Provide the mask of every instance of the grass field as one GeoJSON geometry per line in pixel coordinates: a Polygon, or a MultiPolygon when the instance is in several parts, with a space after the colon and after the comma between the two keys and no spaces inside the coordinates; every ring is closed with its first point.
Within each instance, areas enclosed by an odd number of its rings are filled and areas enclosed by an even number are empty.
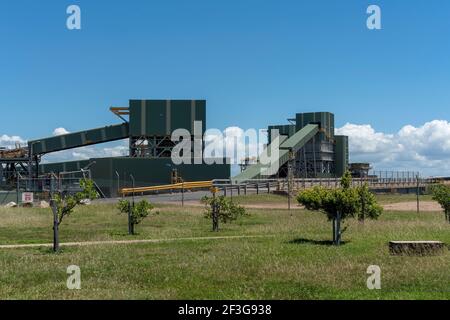
{"type": "MultiPolygon", "coordinates": [[[[118,214],[112,205],[92,205],[78,208],[61,226],[61,242],[142,239],[155,239],[247,235],[263,235],[257,238],[184,240],[156,243],[126,244],[111,244],[64,248],[60,254],[54,254],[47,248],[0,249],[0,299],[450,299],[450,254],[447,249],[444,255],[427,257],[390,256],[387,246],[388,240],[440,240],[450,244],[450,226],[439,213],[385,212],[378,221],[366,221],[364,225],[354,221],[348,221],[349,227],[342,238],[346,243],[339,247],[329,245],[331,225],[322,214],[297,209],[292,211],[267,209],[249,210],[250,215],[232,224],[222,225],[219,233],[211,233],[211,222],[203,218],[201,207],[178,208],[167,206],[158,206],[159,215],[150,217],[137,227],[138,235],[132,238],[126,234],[127,226],[126,217],[118,214]],[[66,268],[73,264],[81,266],[82,290],[68,290],[66,268]],[[368,290],[366,286],[368,265],[379,265],[381,269],[382,290],[368,290]]],[[[0,208],[0,244],[46,243],[52,241],[51,214],[49,209],[8,209],[0,208]]],[[[247,201],[258,201],[252,195],[247,201]]]]}

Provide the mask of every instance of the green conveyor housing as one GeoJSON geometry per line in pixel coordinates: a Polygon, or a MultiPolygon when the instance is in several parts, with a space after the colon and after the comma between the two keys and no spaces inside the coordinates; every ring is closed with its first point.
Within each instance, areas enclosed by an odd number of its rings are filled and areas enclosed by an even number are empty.
{"type": "Polygon", "coordinates": [[[239,184],[247,180],[261,178],[261,177],[273,175],[277,170],[289,160],[289,151],[296,152],[299,150],[319,132],[319,126],[316,124],[308,124],[288,139],[283,138],[283,136],[278,136],[263,152],[259,159],[263,158],[267,159],[274,147],[273,144],[277,142],[277,138],[280,144],[278,152],[279,153],[275,162],[271,164],[265,164],[259,163],[252,165],[236,176],[232,178],[233,183],[239,184]]]}
{"type": "Polygon", "coordinates": [[[96,144],[114,141],[124,139],[129,137],[129,127],[128,123],[122,123],[124,124],[114,125],[83,131],[47,138],[27,142],[31,156],[32,155],[39,155],[59,151],[81,147],[96,144]]]}

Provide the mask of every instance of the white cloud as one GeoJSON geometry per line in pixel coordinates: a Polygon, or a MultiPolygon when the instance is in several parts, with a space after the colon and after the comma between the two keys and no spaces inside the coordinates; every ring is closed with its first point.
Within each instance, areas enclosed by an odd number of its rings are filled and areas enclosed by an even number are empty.
{"type": "Polygon", "coordinates": [[[443,120],[434,120],[417,127],[411,125],[407,125],[400,129],[397,133],[389,134],[377,131],[369,125],[360,125],[348,123],[341,128],[336,129],[336,134],[345,135],[349,135],[350,157],[352,162],[370,162],[375,169],[403,170],[420,171],[424,174],[438,176],[450,175],[450,122],[443,120]]]}
{"type": "Polygon", "coordinates": [[[68,132],[65,128],[61,127],[58,127],[60,128],[56,128],[53,132],[53,136],[55,136],[64,135],[69,133],[69,130],[68,132]]]}
{"type": "Polygon", "coordinates": [[[245,157],[256,158],[263,151],[265,142],[267,144],[267,137],[266,133],[254,129],[244,130],[238,127],[228,127],[222,132],[217,129],[210,129],[205,132],[205,151],[204,158],[228,158],[231,165],[231,175],[234,176],[240,172],[239,164],[243,161],[245,157]]]}
{"type": "Polygon", "coordinates": [[[82,160],[86,160],[92,158],[114,157],[127,156],[128,154],[128,139],[118,142],[113,142],[97,145],[89,146],[68,150],[61,151],[49,154],[43,157],[43,162],[46,163],[68,161],[82,160]]]}
{"type": "Polygon", "coordinates": [[[15,148],[17,144],[22,146],[26,145],[26,141],[19,136],[11,136],[4,134],[2,135],[0,135],[0,147],[11,148],[15,148]]]}
{"type": "Polygon", "coordinates": [[[225,157],[230,158],[232,164],[238,164],[246,157],[256,157],[262,152],[264,144],[267,142],[267,135],[260,131],[254,129],[244,130],[238,127],[228,127],[222,132],[216,129],[210,129],[206,131],[204,139],[207,147],[205,150],[205,157],[225,157]],[[209,153],[208,151],[213,149],[214,147],[215,154],[209,153]]]}

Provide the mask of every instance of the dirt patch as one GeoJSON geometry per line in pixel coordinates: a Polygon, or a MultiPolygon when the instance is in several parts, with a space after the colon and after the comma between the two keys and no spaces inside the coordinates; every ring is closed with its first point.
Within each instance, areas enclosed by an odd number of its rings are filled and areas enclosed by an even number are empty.
{"type": "MultiPolygon", "coordinates": [[[[414,202],[403,202],[388,204],[383,205],[383,208],[388,211],[416,211],[417,209],[417,203],[413,201],[414,202]]],[[[433,212],[442,211],[442,209],[438,203],[433,201],[421,201],[419,206],[420,210],[420,211],[424,211],[433,212]]]]}
{"type": "MultiPolygon", "coordinates": [[[[417,205],[415,201],[410,201],[408,202],[400,202],[396,203],[384,204],[381,206],[387,211],[417,211],[417,205]]],[[[256,203],[254,204],[242,204],[243,207],[250,209],[288,209],[288,203],[256,203]]],[[[433,201],[420,201],[420,211],[427,212],[439,212],[443,210],[438,203],[433,201]]],[[[205,205],[196,200],[185,201],[185,206],[194,207],[203,207],[205,205]]],[[[291,203],[291,209],[304,209],[304,207],[299,205],[295,202],[291,203]]],[[[174,202],[164,202],[164,204],[169,205],[174,205],[174,202]]]]}

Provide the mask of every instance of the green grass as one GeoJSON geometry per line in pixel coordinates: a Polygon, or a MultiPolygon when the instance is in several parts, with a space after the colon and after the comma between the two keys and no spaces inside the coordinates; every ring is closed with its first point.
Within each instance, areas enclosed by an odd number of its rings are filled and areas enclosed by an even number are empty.
{"type": "MultiPolygon", "coordinates": [[[[127,223],[125,215],[118,215],[112,205],[97,205],[79,208],[61,224],[61,241],[123,240],[136,238],[149,239],[238,235],[268,235],[262,238],[207,240],[182,240],[174,242],[68,247],[58,254],[54,254],[47,248],[0,249],[0,299],[450,299],[450,254],[447,250],[444,255],[425,257],[396,257],[388,254],[387,245],[388,240],[440,240],[450,244],[450,227],[439,213],[385,212],[378,221],[368,221],[363,225],[355,221],[348,221],[349,228],[343,237],[346,243],[339,247],[327,245],[331,235],[331,225],[322,214],[300,210],[250,210],[251,215],[232,224],[222,225],[219,234],[211,232],[211,222],[203,218],[201,208],[174,208],[159,205],[160,214],[147,219],[137,227],[138,235],[132,238],[126,234],[127,223]],[[367,268],[371,264],[380,265],[382,272],[382,289],[373,291],[366,288],[367,268]],[[82,290],[68,290],[66,268],[73,264],[80,266],[82,274],[82,290]]],[[[51,242],[51,214],[49,209],[2,209],[0,211],[0,244],[51,242]]]]}
{"type": "MultiPolygon", "coordinates": [[[[403,202],[416,202],[417,198],[416,194],[380,194],[376,195],[376,197],[379,202],[383,204],[387,204],[403,202]]],[[[422,201],[433,201],[431,195],[420,195],[419,200],[422,201]]]]}
{"type": "Polygon", "coordinates": [[[256,204],[277,204],[279,203],[286,204],[288,199],[286,195],[272,194],[263,193],[261,194],[252,194],[247,195],[233,196],[233,200],[241,204],[249,204],[247,205],[256,204]]]}

